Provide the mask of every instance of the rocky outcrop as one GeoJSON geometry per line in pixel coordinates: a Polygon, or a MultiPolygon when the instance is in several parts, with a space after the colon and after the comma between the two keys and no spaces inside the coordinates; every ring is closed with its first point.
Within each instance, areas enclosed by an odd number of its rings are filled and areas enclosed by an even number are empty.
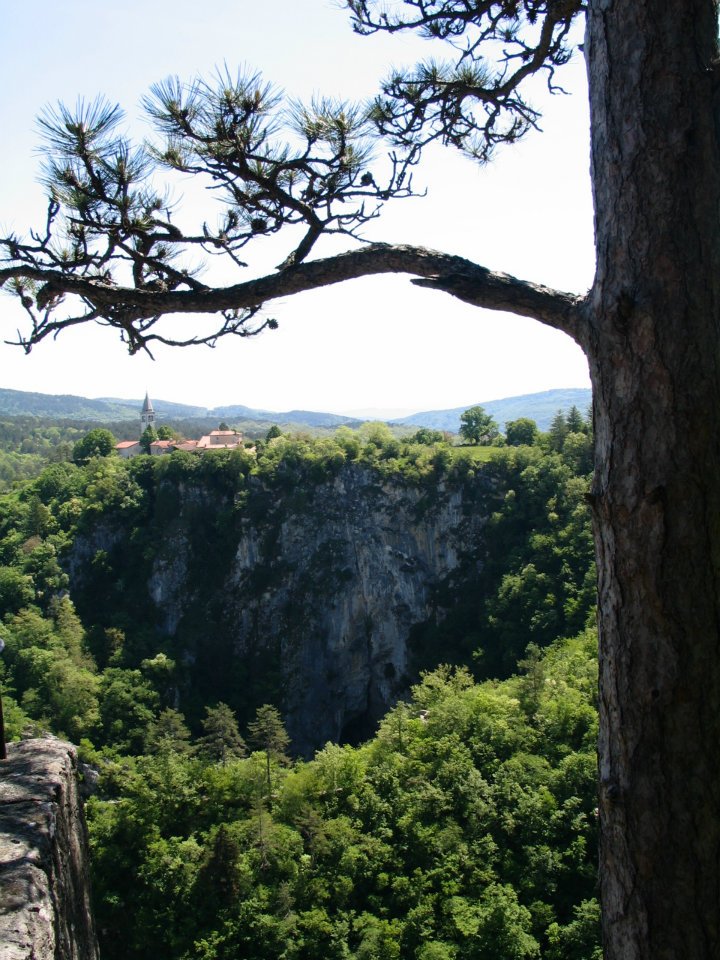
{"type": "Polygon", "coordinates": [[[74,746],[49,737],[8,745],[8,760],[0,762],[0,960],[97,960],[98,954],[90,907],[88,872],[87,838],[77,782],[77,759],[74,746]]]}

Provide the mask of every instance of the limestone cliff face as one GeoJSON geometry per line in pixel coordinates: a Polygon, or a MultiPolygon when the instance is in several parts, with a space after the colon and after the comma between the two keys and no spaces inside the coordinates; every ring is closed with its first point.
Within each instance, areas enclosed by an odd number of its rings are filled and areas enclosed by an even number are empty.
{"type": "MultiPolygon", "coordinates": [[[[434,591],[466,558],[479,556],[485,518],[469,485],[413,484],[401,478],[388,478],[367,466],[349,463],[331,477],[309,482],[270,486],[254,476],[235,498],[186,483],[158,487],[154,510],[161,517],[143,546],[144,578],[132,596],[149,609],[168,653],[184,666],[186,681],[208,701],[223,699],[243,713],[243,697],[248,697],[250,714],[260,702],[274,702],[283,710],[296,753],[307,755],[328,741],[356,741],[371,733],[375,723],[406,690],[414,678],[409,667],[408,639],[413,626],[439,614],[434,591]]],[[[93,545],[87,537],[77,542],[72,568],[75,587],[89,569],[86,558],[93,545]]],[[[128,562],[127,543],[118,545],[118,580],[128,562]]],[[[100,528],[92,533],[93,542],[110,543],[117,534],[100,528]]]]}
{"type": "MultiPolygon", "coordinates": [[[[433,614],[435,587],[458,566],[461,552],[476,549],[484,522],[476,513],[466,514],[462,489],[436,489],[429,503],[420,488],[384,479],[368,468],[346,467],[333,479],[270,501],[262,516],[241,516],[234,543],[211,599],[216,608],[215,629],[227,636],[239,682],[256,683],[258,670],[274,670],[294,749],[305,755],[329,740],[355,740],[366,735],[408,686],[408,638],[412,627],[433,614]]],[[[158,550],[147,586],[169,631],[175,634],[188,610],[197,604],[206,609],[211,598],[195,588],[189,572],[193,546],[186,527],[179,526],[158,550]]],[[[192,656],[203,659],[206,650],[196,647],[192,656]]]]}
{"type": "Polygon", "coordinates": [[[381,483],[369,470],[344,470],[333,482],[317,487],[304,509],[283,519],[268,558],[254,525],[247,523],[228,576],[227,590],[234,600],[235,648],[241,658],[269,638],[278,638],[286,714],[296,748],[305,753],[329,740],[354,740],[370,734],[375,723],[408,687],[408,639],[412,626],[427,619],[433,611],[433,590],[459,563],[460,543],[466,550],[479,536],[481,522],[464,517],[462,493],[440,490],[432,505],[422,505],[420,491],[405,484],[381,483]],[[259,565],[269,560],[270,583],[260,596],[249,590],[259,565]]]}
{"type": "Polygon", "coordinates": [[[77,783],[77,756],[72,745],[54,739],[36,739],[8,745],[8,760],[0,763],[0,960],[97,960],[98,954],[90,907],[88,875],[87,839],[77,783]]]}

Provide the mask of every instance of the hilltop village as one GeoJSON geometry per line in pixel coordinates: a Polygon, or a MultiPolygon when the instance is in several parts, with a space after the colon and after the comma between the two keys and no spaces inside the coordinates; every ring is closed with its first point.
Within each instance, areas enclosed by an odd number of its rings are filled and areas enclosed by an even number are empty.
{"type": "Polygon", "coordinates": [[[114,448],[120,456],[126,459],[146,453],[156,456],[172,453],[176,450],[202,453],[209,450],[235,449],[244,447],[243,434],[229,429],[216,429],[196,440],[188,439],[173,439],[156,437],[148,443],[143,441],[149,431],[154,437],[156,426],[156,414],[147,391],[140,415],[140,440],[124,440],[117,443],[114,448]]]}

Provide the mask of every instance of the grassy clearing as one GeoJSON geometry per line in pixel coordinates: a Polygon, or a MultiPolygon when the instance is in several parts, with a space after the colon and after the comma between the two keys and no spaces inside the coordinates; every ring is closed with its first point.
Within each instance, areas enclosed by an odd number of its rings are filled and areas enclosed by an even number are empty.
{"type": "Polygon", "coordinates": [[[495,455],[500,448],[493,446],[488,446],[468,445],[454,447],[453,450],[456,456],[461,456],[468,457],[479,462],[487,462],[495,455]]]}

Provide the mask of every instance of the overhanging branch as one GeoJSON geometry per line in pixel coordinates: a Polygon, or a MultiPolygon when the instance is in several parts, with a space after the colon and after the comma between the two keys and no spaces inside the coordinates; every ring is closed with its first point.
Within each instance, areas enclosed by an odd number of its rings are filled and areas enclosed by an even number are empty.
{"type": "MultiPolygon", "coordinates": [[[[229,311],[256,310],[261,305],[283,297],[360,277],[392,273],[413,274],[415,284],[445,292],[475,306],[505,311],[532,318],[566,333],[580,343],[582,339],[580,327],[584,297],[554,290],[487,269],[463,258],[419,247],[403,245],[370,244],[361,248],[331,257],[290,266],[273,274],[222,288],[171,290],[141,289],[110,284],[106,280],[68,275],[59,270],[14,266],[0,271],[0,286],[10,280],[26,279],[42,286],[42,298],[76,295],[91,307],[91,312],[113,326],[113,316],[122,316],[125,327],[130,316],[135,322],[177,313],[225,314],[229,311]]],[[[29,345],[78,322],[77,318],[64,319],[53,318],[29,345]]],[[[219,329],[217,336],[236,331],[219,329]]]]}
{"type": "Polygon", "coordinates": [[[448,293],[465,302],[483,308],[503,311],[535,319],[568,334],[582,346],[583,340],[583,308],[587,298],[518,279],[510,275],[491,271],[471,263],[471,270],[466,269],[433,277],[417,278],[410,281],[415,285],[448,293]]]}

